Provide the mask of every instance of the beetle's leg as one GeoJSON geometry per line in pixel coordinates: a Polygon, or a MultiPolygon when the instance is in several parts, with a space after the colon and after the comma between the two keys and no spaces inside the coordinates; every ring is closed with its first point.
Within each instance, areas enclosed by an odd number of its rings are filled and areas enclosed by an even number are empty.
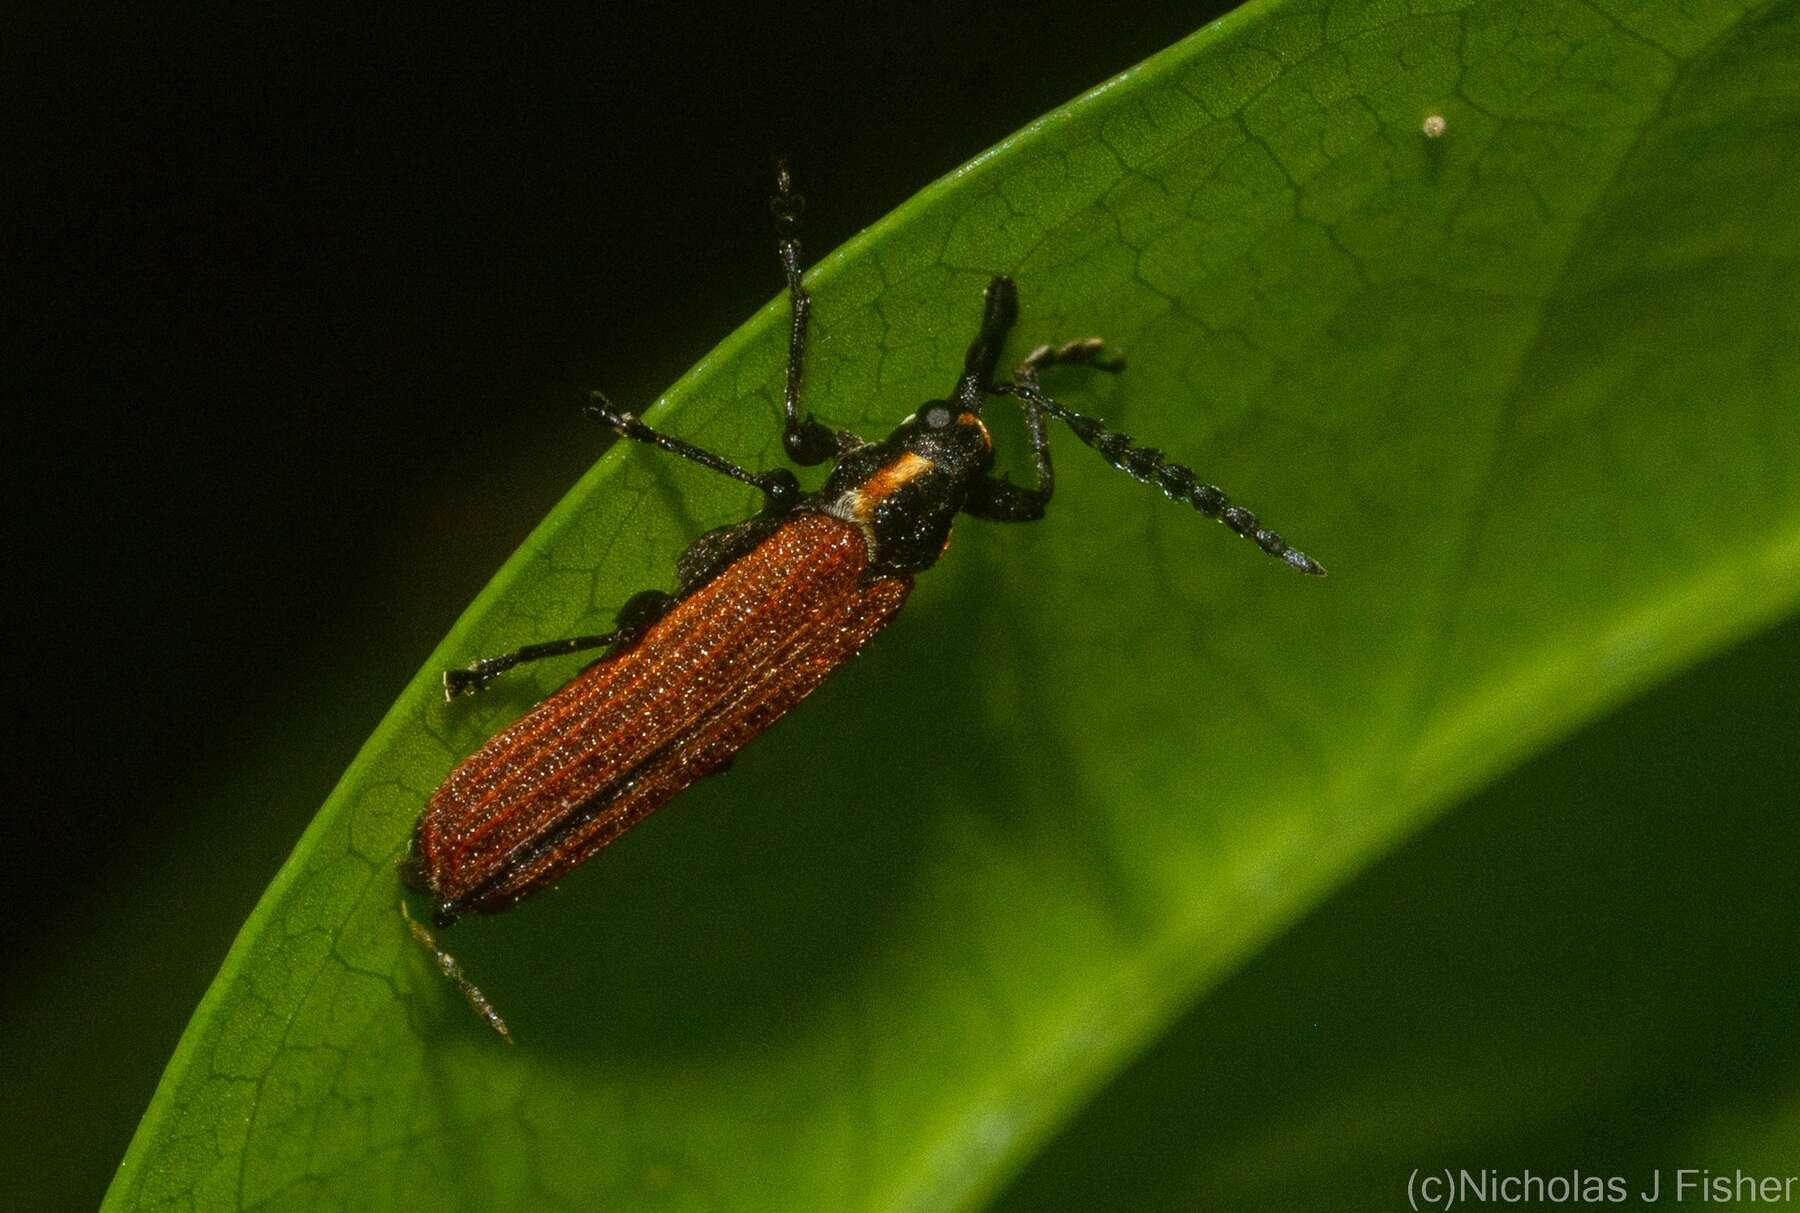
{"type": "Polygon", "coordinates": [[[1058,346],[1040,345],[1032,351],[1014,372],[1014,378],[1033,387],[1038,385],[1037,375],[1042,369],[1055,365],[1087,365],[1109,373],[1117,373],[1125,368],[1124,355],[1107,351],[1104,340],[1096,336],[1068,341],[1058,346]]]}
{"type": "Polygon", "coordinates": [[[615,629],[608,633],[576,637],[528,645],[506,654],[477,660],[464,667],[445,671],[443,675],[444,696],[448,703],[461,694],[479,692],[498,676],[520,664],[605,646],[622,647],[634,640],[664,615],[678,600],[663,590],[649,589],[633,595],[617,612],[615,629]]]}
{"type": "MultiPolygon", "coordinates": [[[[612,632],[530,644],[505,654],[479,659],[464,667],[444,671],[443,684],[446,701],[453,701],[459,694],[479,692],[500,675],[522,663],[613,645],[627,644],[664,614],[676,600],[662,590],[645,590],[627,601],[618,614],[618,627],[612,632]]],[[[628,439],[641,441],[758,488],[766,497],[765,511],[784,514],[797,503],[801,495],[796,477],[784,468],[758,474],[686,442],[650,428],[631,414],[618,409],[600,392],[592,392],[586,414],[628,439]]]]}
{"type": "Polygon", "coordinates": [[[805,359],[811,301],[802,281],[801,248],[798,236],[805,198],[792,191],[791,177],[785,160],[777,164],[777,192],[770,202],[778,237],[778,254],[784,270],[790,301],[790,328],[785,382],[783,448],[791,460],[802,466],[813,466],[863,445],[863,440],[853,433],[834,431],[808,414],[799,414],[799,395],[805,359]]]}
{"type": "Polygon", "coordinates": [[[1034,404],[1027,400],[1025,408],[1028,437],[1033,458],[1036,483],[1033,487],[1016,486],[1004,477],[988,476],[972,484],[963,508],[969,514],[993,521],[1010,522],[1034,521],[1042,518],[1054,492],[1054,474],[1043,412],[1034,404]]]}
{"type": "Polygon", "coordinates": [[[1167,459],[1160,450],[1136,446],[1130,437],[1107,428],[1101,422],[1074,412],[1045,395],[1035,383],[1023,380],[1015,383],[994,385],[993,392],[1017,397],[1024,402],[1029,418],[1034,409],[1064,422],[1082,442],[1098,451],[1112,466],[1213,518],[1218,519],[1239,535],[1251,539],[1260,548],[1301,573],[1323,577],[1327,571],[1316,561],[1288,545],[1281,535],[1262,526],[1253,511],[1231,503],[1226,494],[1214,485],[1203,483],[1192,469],[1167,459]]]}
{"type": "Polygon", "coordinates": [[[964,371],[953,393],[953,398],[964,408],[979,414],[985,396],[992,388],[995,372],[1004,343],[1018,316],[1017,288],[1013,280],[1005,275],[995,275],[984,290],[984,313],[981,327],[966,354],[964,371]]]}
{"type": "Polygon", "coordinates": [[[1051,482],[1040,474],[1040,485],[1032,488],[1015,485],[1003,477],[987,477],[971,486],[963,510],[970,515],[997,522],[1027,522],[1042,519],[1051,494],[1051,482]]]}
{"type": "MultiPolygon", "coordinates": [[[[1054,475],[1043,410],[1027,398],[1024,403],[1028,436],[1037,484],[1029,488],[1015,485],[1003,477],[988,477],[973,484],[964,511],[992,521],[1014,522],[1033,521],[1041,518],[1054,492],[1054,475]]],[[[1037,374],[1047,366],[1080,364],[1115,373],[1124,369],[1124,358],[1119,355],[1108,355],[1101,338],[1084,338],[1057,346],[1041,345],[1032,351],[1014,372],[1015,380],[1041,395],[1037,374]]],[[[1004,390],[989,384],[987,391],[1004,390]]]]}
{"type": "MultiPolygon", "coordinates": [[[[1044,421],[1038,409],[1027,402],[1025,412],[1037,483],[1033,488],[1018,487],[1003,477],[987,476],[972,485],[963,507],[966,513],[996,521],[1029,521],[1041,518],[1054,490],[1054,478],[1044,421]]],[[[987,395],[1002,390],[993,380],[1004,343],[1018,316],[1017,289],[1012,278],[998,274],[991,279],[984,293],[984,311],[981,327],[967,352],[964,371],[952,395],[967,410],[978,413],[987,395]]],[[[1028,364],[1021,370],[1035,377],[1035,367],[1028,364]]]]}
{"type": "Polygon", "coordinates": [[[648,444],[755,487],[764,493],[767,499],[765,509],[784,513],[798,503],[800,493],[798,482],[792,473],[783,468],[761,473],[752,472],[717,455],[647,426],[633,414],[615,408],[603,394],[597,391],[590,393],[591,404],[585,410],[588,416],[627,438],[648,444]]]}
{"type": "Polygon", "coordinates": [[[443,688],[446,701],[453,701],[459,694],[479,692],[500,675],[522,663],[578,652],[611,644],[620,634],[616,631],[603,634],[576,637],[528,645],[503,655],[479,659],[464,667],[443,671],[443,688]]]}

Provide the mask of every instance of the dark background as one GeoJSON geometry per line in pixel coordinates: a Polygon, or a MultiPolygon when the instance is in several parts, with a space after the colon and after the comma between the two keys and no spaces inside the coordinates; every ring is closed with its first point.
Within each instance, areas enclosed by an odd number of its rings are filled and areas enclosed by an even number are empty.
{"type": "Polygon", "coordinates": [[[822,253],[1029,120],[1184,36],[1230,5],[1145,2],[1092,6],[911,4],[869,12],[801,6],[600,7],[577,18],[381,14],[269,5],[13,15],[0,80],[9,148],[0,199],[11,528],[6,846],[0,849],[0,983],[14,1115],[41,1127],[24,1170],[78,1207],[97,1198],[190,1011],[243,918],[358,745],[468,600],[604,446],[577,409],[586,388],[645,405],[780,287],[765,205],[774,157],[789,155],[808,199],[808,248],[822,253]]]}

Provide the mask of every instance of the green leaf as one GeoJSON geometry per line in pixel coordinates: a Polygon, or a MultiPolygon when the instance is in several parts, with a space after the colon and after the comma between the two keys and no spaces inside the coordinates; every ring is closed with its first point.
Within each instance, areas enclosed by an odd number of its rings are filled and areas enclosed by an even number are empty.
{"type": "MultiPolygon", "coordinates": [[[[393,864],[422,803],[453,762],[579,664],[524,672],[474,703],[440,703],[436,670],[527,641],[600,629],[633,590],[666,584],[683,541],[752,507],[755,495],[639,448],[609,451],[479,598],[364,749],[250,919],[177,1051],[109,1196],[114,1207],[400,1205],[935,1209],[980,1204],[1128,1059],[1281,928],[1462,794],[1625,697],[1791,608],[1800,589],[1800,326],[1795,299],[1800,27],[1793,5],[1493,5],[1410,14],[1394,6],[1263,3],[1237,13],[1035,125],[929,190],[819,265],[810,406],[830,422],[875,434],[952,382],[992,272],[1019,278],[1026,344],[1101,332],[1132,358],[1123,377],[1057,371],[1054,393],[1196,466],[1334,570],[1310,582],[1114,472],[1060,434],[1058,500],[1045,523],[1012,529],[969,521],[895,626],[789,720],[561,887],[501,918],[459,926],[446,940],[515,1024],[516,1050],[489,1037],[405,937],[393,864]]],[[[748,464],[773,466],[784,319],[777,301],[705,359],[648,415],[655,424],[748,464]]]]}
{"type": "Polygon", "coordinates": [[[1396,1210],[1413,1170],[1515,1177],[1513,1206],[1579,1205],[1523,1196],[1518,1177],[1616,1179],[1634,1205],[1660,1182],[1662,1207],[1702,1203],[1693,1188],[1677,1202],[1677,1168],[1724,1178],[1790,1175],[1800,1130],[1800,956],[1792,946],[1800,889],[1789,873],[1800,848],[1800,749],[1793,742],[1800,711],[1800,616],[1672,681],[1530,762],[1437,821],[1341,890],[1215,989],[1075,1117],[1005,1193],[998,1209],[1396,1210]]]}

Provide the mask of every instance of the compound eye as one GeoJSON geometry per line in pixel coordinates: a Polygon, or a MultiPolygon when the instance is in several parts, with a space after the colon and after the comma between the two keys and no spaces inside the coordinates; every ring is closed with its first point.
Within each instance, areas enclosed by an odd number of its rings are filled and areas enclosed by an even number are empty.
{"type": "Polygon", "coordinates": [[[949,426],[952,420],[952,412],[947,406],[941,403],[934,403],[921,410],[918,417],[926,429],[941,430],[949,426]]]}

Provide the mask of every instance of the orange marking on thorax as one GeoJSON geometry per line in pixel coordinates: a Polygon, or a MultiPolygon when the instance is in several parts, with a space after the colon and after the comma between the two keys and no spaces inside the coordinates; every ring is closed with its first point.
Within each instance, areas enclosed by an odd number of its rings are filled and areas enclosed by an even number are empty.
{"type": "Polygon", "coordinates": [[[936,465],[931,460],[912,452],[906,452],[890,463],[883,466],[858,488],[855,512],[860,520],[867,522],[880,502],[913,480],[931,471],[936,465]]]}

